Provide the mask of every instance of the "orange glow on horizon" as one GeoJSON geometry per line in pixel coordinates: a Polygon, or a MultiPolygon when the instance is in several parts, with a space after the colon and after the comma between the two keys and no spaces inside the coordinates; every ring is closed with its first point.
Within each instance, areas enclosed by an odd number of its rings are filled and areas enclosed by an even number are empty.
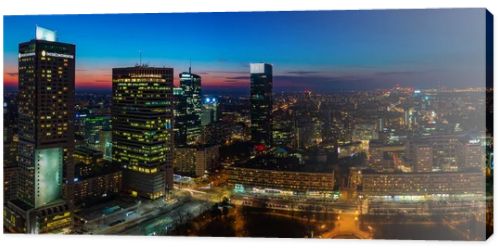
{"type": "MultiPolygon", "coordinates": [[[[112,85],[111,72],[95,71],[79,71],[77,70],[75,74],[75,82],[76,88],[106,89],[110,89],[112,85]]],[[[228,81],[228,78],[233,74],[218,74],[216,77],[212,74],[201,74],[203,87],[221,88],[242,87],[249,85],[249,81],[241,80],[232,80],[228,81]]],[[[17,87],[18,83],[17,67],[8,66],[4,66],[4,86],[9,87],[17,87]]],[[[174,75],[174,85],[179,87],[179,80],[177,74],[174,75]]]]}
{"type": "MultiPolygon", "coordinates": [[[[77,66],[75,73],[75,81],[76,88],[84,88],[111,89],[112,83],[112,67],[104,67],[94,68],[88,67],[78,68],[77,66]]],[[[251,85],[250,84],[250,77],[247,79],[244,78],[242,72],[224,72],[199,69],[198,73],[202,79],[202,86],[210,88],[239,88],[251,85]]],[[[15,64],[4,64],[4,87],[17,87],[18,83],[18,74],[17,63],[15,64]]],[[[179,80],[178,76],[181,71],[174,69],[174,86],[179,86],[179,80]]]]}

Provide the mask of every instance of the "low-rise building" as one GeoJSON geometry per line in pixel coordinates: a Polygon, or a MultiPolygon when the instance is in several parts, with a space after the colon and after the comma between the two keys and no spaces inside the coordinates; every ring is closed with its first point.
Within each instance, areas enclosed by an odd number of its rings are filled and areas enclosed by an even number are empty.
{"type": "Polygon", "coordinates": [[[100,201],[117,194],[121,192],[122,186],[122,170],[114,168],[108,167],[104,169],[100,169],[100,171],[96,172],[89,176],[79,178],[74,184],[74,200],[76,205],[89,204],[95,202],[100,201]]]}
{"type": "Polygon", "coordinates": [[[321,173],[298,171],[288,171],[270,170],[254,168],[236,167],[229,167],[225,169],[228,173],[228,181],[230,184],[235,186],[235,190],[241,190],[259,192],[259,191],[271,193],[300,194],[328,194],[333,193],[334,185],[334,171],[321,173]]]}
{"type": "Polygon", "coordinates": [[[272,194],[299,195],[323,195],[327,196],[333,194],[335,181],[333,169],[324,167],[314,166],[310,166],[300,163],[297,159],[292,157],[278,158],[264,156],[262,157],[257,157],[250,161],[237,166],[228,167],[224,170],[227,174],[229,184],[233,186],[235,192],[265,193],[272,194]]]}
{"type": "Polygon", "coordinates": [[[86,146],[77,146],[73,154],[75,162],[76,176],[79,177],[90,176],[94,171],[95,173],[95,168],[102,164],[104,160],[102,152],[86,146]]]}
{"type": "Polygon", "coordinates": [[[17,199],[9,201],[4,209],[4,227],[8,232],[17,233],[29,233],[33,234],[44,233],[69,233],[73,225],[73,217],[68,205],[62,200],[56,201],[48,205],[37,208],[32,208],[32,207],[20,200],[17,199]]]}
{"type": "Polygon", "coordinates": [[[364,196],[376,197],[413,196],[442,196],[465,195],[485,195],[486,180],[485,175],[481,172],[416,172],[414,173],[363,173],[362,182],[362,192],[364,196]]]}

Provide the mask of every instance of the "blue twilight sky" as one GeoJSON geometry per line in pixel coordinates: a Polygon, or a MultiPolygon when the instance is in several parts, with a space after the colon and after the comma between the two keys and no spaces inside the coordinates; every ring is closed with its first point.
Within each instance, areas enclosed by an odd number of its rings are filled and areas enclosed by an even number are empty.
{"type": "Polygon", "coordinates": [[[4,86],[17,86],[17,57],[18,43],[33,39],[36,25],[56,30],[59,41],[77,44],[77,88],[111,88],[111,67],[131,66],[139,62],[139,51],[142,51],[142,62],[154,66],[172,66],[176,74],[187,70],[191,58],[194,73],[201,74],[203,85],[207,88],[246,88],[249,84],[249,62],[267,62],[273,64],[275,90],[298,90],[309,89],[322,91],[333,90],[382,88],[398,85],[420,88],[442,86],[457,87],[485,85],[485,9],[446,9],[442,10],[340,11],[205,13],[66,15],[21,16],[4,16],[4,86]]]}

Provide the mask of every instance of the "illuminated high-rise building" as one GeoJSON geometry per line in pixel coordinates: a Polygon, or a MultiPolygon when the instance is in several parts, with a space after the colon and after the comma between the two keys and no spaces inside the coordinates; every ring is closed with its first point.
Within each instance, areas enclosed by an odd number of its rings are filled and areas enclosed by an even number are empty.
{"type": "Polygon", "coordinates": [[[173,98],[173,69],[142,66],[124,68],[113,68],[112,73],[113,84],[112,121],[112,160],[124,169],[123,176],[123,188],[133,196],[139,196],[154,199],[164,196],[166,189],[171,189],[173,180],[172,162],[173,146],[172,128],[173,98]]]}
{"type": "Polygon", "coordinates": [[[201,122],[202,126],[205,126],[212,123],[217,121],[219,117],[219,110],[218,106],[219,106],[218,100],[214,97],[206,97],[204,100],[203,105],[203,109],[201,117],[201,122]]]}
{"type": "Polygon", "coordinates": [[[100,142],[105,139],[101,139],[101,132],[110,130],[111,122],[111,117],[108,115],[101,115],[91,114],[83,119],[83,126],[82,130],[84,143],[92,148],[100,150],[100,142]]]}
{"type": "Polygon", "coordinates": [[[201,98],[201,77],[191,73],[191,66],[188,72],[184,72],[179,75],[181,91],[176,96],[178,100],[176,109],[175,126],[176,130],[175,141],[177,146],[195,145],[200,142],[202,129],[201,122],[202,105],[201,98]]]}
{"type": "Polygon", "coordinates": [[[73,122],[75,74],[75,45],[66,43],[57,42],[55,32],[37,26],[36,33],[36,39],[19,44],[18,66],[19,82],[18,105],[18,128],[19,144],[18,148],[19,166],[19,182],[17,198],[9,203],[6,212],[9,216],[4,217],[7,226],[11,231],[32,233],[60,231],[64,228],[70,226],[72,222],[69,209],[72,203],[71,188],[74,181],[74,175],[73,150],[74,146],[73,122]]]}
{"type": "Polygon", "coordinates": [[[273,80],[272,73],[272,65],[264,63],[250,63],[250,78],[251,82],[250,85],[251,117],[251,135],[252,141],[256,144],[263,144],[269,146],[272,144],[272,122],[271,118],[272,106],[272,85],[273,80]]]}
{"type": "Polygon", "coordinates": [[[103,130],[99,132],[99,141],[100,139],[99,145],[99,149],[103,154],[103,159],[110,161],[112,160],[112,131],[110,130],[103,130]]]}

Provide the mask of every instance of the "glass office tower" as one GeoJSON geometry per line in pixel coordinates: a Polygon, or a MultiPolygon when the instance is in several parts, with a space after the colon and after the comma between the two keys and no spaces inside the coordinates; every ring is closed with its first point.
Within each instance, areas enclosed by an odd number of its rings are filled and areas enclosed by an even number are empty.
{"type": "Polygon", "coordinates": [[[173,178],[172,163],[173,139],[172,135],[173,91],[173,68],[161,68],[142,66],[125,68],[113,68],[112,73],[113,84],[112,111],[112,161],[124,169],[124,189],[133,196],[139,196],[151,199],[156,199],[165,195],[165,191],[172,188],[173,178]]]}
{"type": "Polygon", "coordinates": [[[182,94],[177,96],[178,100],[175,122],[176,133],[175,140],[177,146],[196,145],[200,140],[202,127],[201,122],[202,105],[201,98],[201,77],[191,73],[191,66],[188,72],[179,73],[180,87],[182,90],[182,94]]]}
{"type": "Polygon", "coordinates": [[[19,80],[18,107],[19,144],[18,148],[19,164],[19,181],[17,198],[8,204],[7,214],[11,214],[10,221],[4,223],[16,232],[26,232],[31,233],[59,231],[63,228],[71,225],[71,218],[68,211],[72,202],[71,189],[74,176],[73,154],[74,144],[73,122],[75,74],[75,45],[56,41],[56,33],[41,27],[36,28],[36,39],[19,44],[18,67],[19,80]],[[54,223],[52,216],[57,219],[54,223]]]}
{"type": "Polygon", "coordinates": [[[272,65],[265,63],[250,63],[250,92],[251,110],[251,136],[253,144],[263,144],[270,147],[272,144],[272,121],[271,117],[272,107],[272,87],[273,83],[272,69],[272,65]]]}

